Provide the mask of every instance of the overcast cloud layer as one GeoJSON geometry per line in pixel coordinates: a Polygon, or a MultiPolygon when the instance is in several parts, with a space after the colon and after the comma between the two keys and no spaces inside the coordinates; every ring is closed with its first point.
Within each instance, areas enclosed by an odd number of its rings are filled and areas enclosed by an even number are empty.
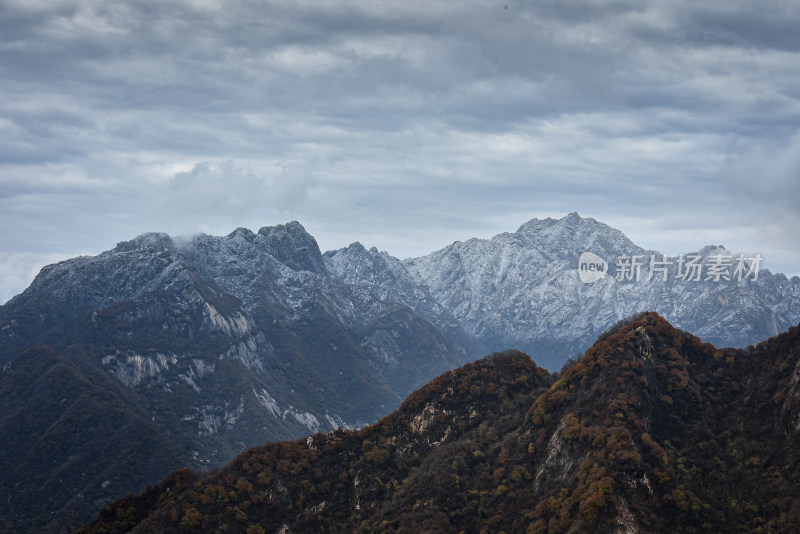
{"type": "Polygon", "coordinates": [[[81,253],[97,253],[145,231],[226,234],[241,225],[252,229],[299,219],[326,251],[357,240],[401,257],[422,255],[460,239],[512,231],[528,220],[577,211],[619,228],[640,246],[675,254],[718,243],[734,251],[760,252],[771,271],[800,274],[800,10],[794,0],[778,1],[418,1],[128,1],[0,0],[0,225],[0,303],[24,289],[42,264],[81,253]]]}

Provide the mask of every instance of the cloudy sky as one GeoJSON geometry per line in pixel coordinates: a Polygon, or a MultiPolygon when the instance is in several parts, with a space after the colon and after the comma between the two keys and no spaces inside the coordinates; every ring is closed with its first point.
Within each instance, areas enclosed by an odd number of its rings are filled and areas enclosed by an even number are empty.
{"type": "Polygon", "coordinates": [[[760,252],[771,271],[800,275],[800,13],[796,1],[489,0],[376,2],[363,0],[226,1],[204,0],[0,0],[0,303],[25,288],[42,265],[78,254],[96,254],[145,231],[227,234],[239,225],[253,229],[298,219],[327,251],[357,240],[401,257],[422,255],[455,241],[513,230],[530,218],[561,217],[573,210],[619,228],[640,246],[675,254],[718,243],[736,251],[760,252]]]}

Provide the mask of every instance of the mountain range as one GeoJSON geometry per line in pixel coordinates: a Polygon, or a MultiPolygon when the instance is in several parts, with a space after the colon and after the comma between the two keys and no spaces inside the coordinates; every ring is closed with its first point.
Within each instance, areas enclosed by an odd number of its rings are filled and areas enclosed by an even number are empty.
{"type": "Polygon", "coordinates": [[[442,375],[411,395],[396,412],[361,430],[318,433],[296,441],[273,443],[247,450],[227,466],[209,473],[180,470],[157,485],[110,505],[79,533],[278,532],[495,532],[557,533],[574,532],[627,533],[654,532],[795,532],[800,519],[800,455],[797,448],[800,424],[800,325],[751,349],[720,349],[674,327],[655,313],[645,313],[610,328],[581,358],[561,373],[551,374],[517,351],[500,352],[442,375]]]}
{"type": "MultiPolygon", "coordinates": [[[[592,219],[571,214],[561,219],[532,220],[513,233],[455,243],[425,257],[402,260],[358,244],[322,254],[314,238],[297,222],[260,229],[257,233],[241,228],[224,237],[200,235],[184,239],[156,233],[139,236],[97,256],[75,258],[43,268],[30,287],[0,308],[0,516],[5,530],[62,532],[82,524],[115,498],[184,466],[200,469],[222,465],[247,447],[323,432],[361,428],[395,409],[411,392],[434,377],[491,352],[514,348],[530,353],[539,366],[554,370],[585,350],[617,320],[643,310],[656,310],[676,325],[720,346],[745,347],[777,334],[800,321],[800,280],[758,269],[746,279],[685,281],[677,277],[675,257],[665,279],[618,280],[611,271],[590,284],[580,281],[578,259],[586,250],[606,259],[658,255],[635,246],[622,233],[592,219]]],[[[723,247],[707,247],[697,253],[705,263],[728,253],[723,247]]]]}
{"type": "MultiPolygon", "coordinates": [[[[708,342],[723,346],[744,347],[773,336],[800,321],[800,277],[791,278],[762,269],[740,280],[733,276],[735,267],[728,269],[728,279],[713,280],[703,270],[699,281],[678,276],[678,257],[667,258],[666,278],[659,273],[648,280],[645,268],[638,279],[621,277],[614,261],[636,257],[647,265],[652,257],[661,262],[665,255],[636,246],[621,232],[595,220],[572,213],[561,219],[534,219],[522,225],[516,232],[500,234],[490,239],[473,239],[454,243],[429,255],[400,261],[376,249],[366,250],[358,244],[323,255],[330,272],[342,281],[362,285],[409,306],[436,324],[458,328],[479,344],[483,353],[510,348],[532,353],[539,365],[558,370],[568,357],[583,353],[601,333],[620,319],[645,310],[657,311],[677,326],[692,332],[708,342]],[[592,283],[583,283],[578,274],[578,260],[584,252],[592,252],[610,263],[607,275],[592,283]]],[[[708,246],[696,252],[687,251],[685,257],[696,256],[700,265],[708,266],[718,254],[734,263],[737,255],[720,246],[708,246]]]]}

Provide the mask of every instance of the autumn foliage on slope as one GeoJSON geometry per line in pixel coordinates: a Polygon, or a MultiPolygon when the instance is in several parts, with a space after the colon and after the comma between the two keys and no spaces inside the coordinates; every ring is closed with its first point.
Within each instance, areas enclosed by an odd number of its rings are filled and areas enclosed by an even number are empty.
{"type": "Polygon", "coordinates": [[[797,442],[800,419],[800,330],[796,327],[749,350],[719,349],[675,328],[655,313],[647,313],[613,327],[576,363],[555,376],[537,367],[526,355],[516,352],[499,353],[445,374],[414,393],[395,413],[360,431],[338,431],[250,449],[225,468],[208,475],[180,471],[157,486],[114,503],[81,532],[303,532],[504,532],[791,532],[800,522],[800,502],[797,442]]]}

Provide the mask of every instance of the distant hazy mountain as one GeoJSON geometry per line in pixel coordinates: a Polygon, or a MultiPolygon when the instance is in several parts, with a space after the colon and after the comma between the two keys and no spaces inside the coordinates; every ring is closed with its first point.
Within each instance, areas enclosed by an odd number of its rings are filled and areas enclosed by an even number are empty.
{"type": "Polygon", "coordinates": [[[800,326],[762,343],[755,350],[718,349],[675,327],[651,312],[610,329],[573,365],[556,377],[535,365],[525,354],[514,351],[496,354],[442,375],[410,396],[397,411],[363,430],[320,433],[292,442],[273,443],[246,451],[227,466],[209,475],[182,470],[137,496],[126,497],[103,510],[96,520],[79,531],[83,534],[217,532],[245,533],[336,532],[481,532],[548,533],[795,532],[800,521],[800,455],[798,451],[800,399],[800,326]]]}
{"type": "Polygon", "coordinates": [[[641,249],[617,229],[573,213],[561,219],[530,220],[513,233],[504,233],[487,240],[473,239],[456,243],[423,257],[400,261],[374,249],[367,251],[358,244],[324,255],[327,267],[338,279],[371,288],[410,306],[437,325],[446,324],[450,330],[442,330],[455,341],[464,331],[487,352],[512,348],[529,352],[538,364],[557,370],[569,356],[585,351],[602,331],[618,320],[641,311],[656,310],[677,326],[715,344],[744,347],[779,333],[800,321],[800,280],[762,270],[738,281],[734,275],[737,256],[721,247],[707,247],[696,253],[703,268],[700,281],[678,277],[679,258],[668,258],[666,282],[660,271],[646,281],[652,255],[658,263],[664,260],[662,253],[641,249]],[[583,283],[578,276],[578,260],[583,252],[591,252],[607,260],[610,274],[592,283],[583,283]],[[617,260],[629,260],[635,255],[642,266],[639,278],[616,280],[617,260]],[[732,263],[728,271],[729,280],[706,280],[709,266],[718,254],[732,263]]]}

